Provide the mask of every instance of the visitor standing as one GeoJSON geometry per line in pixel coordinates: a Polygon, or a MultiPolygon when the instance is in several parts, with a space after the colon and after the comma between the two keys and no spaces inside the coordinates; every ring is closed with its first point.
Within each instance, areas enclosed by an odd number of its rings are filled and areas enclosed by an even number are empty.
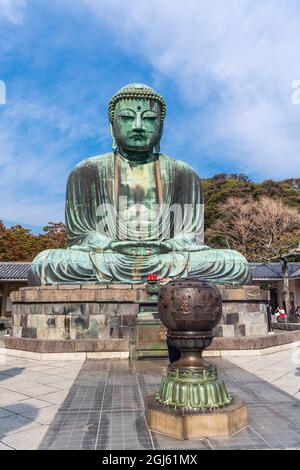
{"type": "Polygon", "coordinates": [[[275,312],[275,316],[277,320],[277,322],[282,322],[286,321],[286,313],[284,308],[282,304],[281,306],[277,308],[275,312]]]}

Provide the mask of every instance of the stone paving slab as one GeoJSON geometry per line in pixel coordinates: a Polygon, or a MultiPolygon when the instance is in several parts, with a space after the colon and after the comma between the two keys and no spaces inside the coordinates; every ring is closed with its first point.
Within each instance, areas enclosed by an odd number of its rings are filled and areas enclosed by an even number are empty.
{"type": "Polygon", "coordinates": [[[28,396],[23,394],[18,393],[7,390],[2,389],[1,391],[0,389],[0,401],[1,407],[6,408],[4,407],[8,406],[13,403],[17,403],[16,402],[28,399],[28,396]]]}
{"type": "Polygon", "coordinates": [[[38,361],[21,359],[0,354],[0,450],[23,449],[37,449],[50,424],[53,420],[61,404],[64,400],[73,382],[82,366],[83,362],[69,362],[65,361],[58,364],[52,361],[46,362],[42,364],[38,361]]]}
{"type": "Polygon", "coordinates": [[[11,415],[12,413],[9,411],[5,409],[1,409],[0,407],[0,419],[11,415]]]}
{"type": "Polygon", "coordinates": [[[27,418],[31,419],[40,424],[47,424],[49,425],[53,420],[59,408],[59,405],[49,405],[49,402],[46,406],[37,410],[22,411],[23,416],[27,417],[27,418]]]}
{"type": "Polygon", "coordinates": [[[247,427],[230,438],[218,439],[199,439],[188,441],[181,441],[148,431],[144,418],[144,401],[147,396],[156,392],[162,376],[166,370],[166,361],[157,360],[132,363],[125,361],[104,361],[90,360],[85,363],[49,428],[40,445],[40,449],[100,449],[104,450],[125,449],[197,449],[201,450],[220,449],[300,449],[300,402],[296,397],[300,384],[299,370],[294,361],[293,350],[288,355],[286,351],[272,356],[261,363],[261,358],[242,359],[236,358],[236,363],[220,358],[212,358],[211,362],[217,364],[222,375],[225,379],[229,390],[248,404],[249,422],[247,427]],[[289,364],[287,373],[292,374],[292,363],[294,370],[294,375],[298,380],[292,382],[290,394],[264,379],[262,372],[260,377],[254,374],[252,370],[267,371],[276,363],[280,370],[284,363],[289,364]],[[251,370],[246,370],[249,365],[251,370]]]}
{"type": "Polygon", "coordinates": [[[28,430],[36,426],[35,422],[29,419],[19,415],[15,414],[14,414],[7,417],[1,419],[0,440],[1,438],[2,442],[5,437],[6,436],[15,432],[17,431],[15,430],[21,431],[28,430]]]}
{"type": "Polygon", "coordinates": [[[9,412],[26,416],[26,412],[28,415],[28,410],[32,408],[36,412],[41,409],[45,407],[48,407],[49,405],[50,404],[45,401],[39,400],[35,398],[28,398],[30,399],[21,400],[20,402],[9,405],[6,406],[5,411],[9,411],[9,412]]]}
{"type": "Polygon", "coordinates": [[[14,448],[8,446],[2,443],[0,443],[0,450],[14,450],[14,448]]]}
{"type": "Polygon", "coordinates": [[[218,365],[220,374],[225,380],[230,391],[248,404],[249,424],[245,429],[230,438],[218,439],[198,439],[190,441],[180,441],[147,431],[144,418],[144,398],[157,391],[161,378],[166,373],[166,360],[142,361],[131,363],[125,360],[87,360],[83,366],[83,361],[46,361],[42,364],[36,360],[11,357],[0,358],[0,450],[21,449],[158,449],[197,449],[201,450],[220,449],[300,449],[300,349],[279,352],[261,357],[233,357],[228,360],[214,357],[208,360],[218,365]]]}
{"type": "Polygon", "coordinates": [[[44,435],[46,431],[47,427],[44,425],[36,425],[35,427],[30,429],[30,433],[26,430],[6,436],[7,437],[2,438],[2,443],[14,449],[21,450],[25,449],[28,450],[36,450],[44,435]]]}

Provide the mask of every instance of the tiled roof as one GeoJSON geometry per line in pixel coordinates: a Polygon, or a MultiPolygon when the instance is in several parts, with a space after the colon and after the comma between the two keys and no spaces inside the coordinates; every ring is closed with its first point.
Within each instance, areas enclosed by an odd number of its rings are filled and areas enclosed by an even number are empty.
{"type": "Polygon", "coordinates": [[[25,281],[27,280],[27,276],[30,268],[31,263],[27,262],[0,262],[0,282],[3,281],[14,281],[16,280],[21,281],[25,281]]]}
{"type": "MultiPolygon", "coordinates": [[[[266,279],[282,279],[281,262],[274,262],[272,263],[250,263],[250,267],[253,280],[266,279]]],[[[300,277],[300,263],[288,263],[289,276],[292,278],[296,278],[300,277]]]]}
{"type": "Polygon", "coordinates": [[[300,265],[295,272],[294,271],[291,277],[294,278],[300,278],[300,265]]]}

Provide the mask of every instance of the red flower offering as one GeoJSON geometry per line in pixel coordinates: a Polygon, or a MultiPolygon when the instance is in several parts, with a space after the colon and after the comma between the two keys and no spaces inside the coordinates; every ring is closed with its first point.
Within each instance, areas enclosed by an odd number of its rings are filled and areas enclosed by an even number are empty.
{"type": "Polygon", "coordinates": [[[147,277],[147,281],[156,281],[158,280],[158,276],[155,274],[149,274],[147,277]]]}

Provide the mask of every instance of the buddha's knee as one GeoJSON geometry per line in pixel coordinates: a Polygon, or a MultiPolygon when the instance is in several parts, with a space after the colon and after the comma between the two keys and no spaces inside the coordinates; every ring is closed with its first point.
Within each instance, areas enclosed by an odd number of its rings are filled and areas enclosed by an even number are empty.
{"type": "Polygon", "coordinates": [[[50,261],[54,254],[58,251],[64,251],[66,250],[54,249],[49,249],[41,252],[36,256],[32,262],[28,275],[28,284],[31,286],[37,286],[42,284],[42,279],[45,268],[50,261]]]}
{"type": "Polygon", "coordinates": [[[56,258],[58,255],[66,253],[67,250],[63,249],[48,249],[39,253],[34,259],[32,263],[32,265],[39,263],[46,262],[54,257],[56,258]]]}
{"type": "Polygon", "coordinates": [[[234,264],[248,264],[246,258],[238,252],[234,250],[228,249],[213,249],[200,251],[192,252],[190,253],[190,257],[192,264],[199,264],[197,263],[206,264],[216,263],[218,262],[234,264]]]}
{"type": "Polygon", "coordinates": [[[63,264],[61,265],[68,264],[73,265],[80,264],[90,264],[90,256],[89,252],[82,251],[78,250],[74,250],[70,248],[65,249],[51,249],[45,250],[38,254],[33,261],[32,265],[43,264],[63,264]]]}
{"type": "Polygon", "coordinates": [[[238,252],[234,250],[224,249],[213,249],[209,250],[201,251],[191,253],[189,273],[191,275],[199,275],[211,280],[225,283],[240,284],[247,282],[249,275],[249,266],[247,260],[238,252]]]}
{"type": "Polygon", "coordinates": [[[237,251],[229,249],[225,249],[227,250],[213,250],[217,252],[217,256],[219,256],[219,259],[223,259],[224,263],[230,265],[234,265],[244,270],[248,270],[249,269],[249,265],[246,259],[242,254],[237,251]]]}
{"type": "Polygon", "coordinates": [[[28,276],[28,284],[34,286],[55,283],[67,283],[78,282],[83,278],[87,277],[90,278],[93,274],[93,270],[90,258],[89,253],[70,249],[50,249],[39,253],[33,261],[28,276]]]}

